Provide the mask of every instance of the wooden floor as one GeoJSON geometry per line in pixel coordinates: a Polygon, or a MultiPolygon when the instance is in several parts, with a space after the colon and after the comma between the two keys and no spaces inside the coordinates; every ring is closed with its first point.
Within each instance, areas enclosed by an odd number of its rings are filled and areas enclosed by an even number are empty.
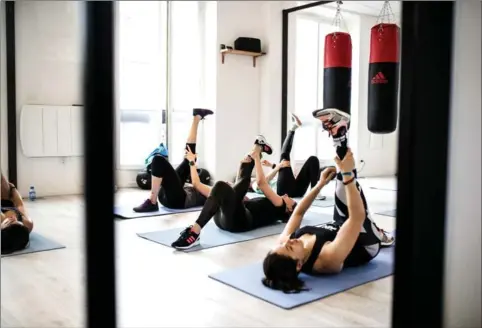
{"type": "MultiPolygon", "coordinates": [[[[206,276],[211,273],[261,260],[276,240],[276,236],[187,254],[176,252],[171,249],[137,237],[135,233],[186,226],[197,217],[197,213],[186,213],[177,215],[116,221],[118,322],[120,327],[336,327],[390,327],[392,277],[385,278],[289,311],[281,309],[212,280],[206,276]]],[[[84,264],[83,199],[81,195],[41,199],[26,205],[35,221],[36,231],[67,246],[66,249],[2,258],[1,263],[1,327],[29,327],[36,328],[69,327],[84,327],[84,264]]],[[[394,209],[396,193],[371,189],[370,184],[394,186],[394,178],[362,181],[367,199],[381,209],[394,209]]],[[[139,190],[122,190],[117,193],[117,203],[132,204],[143,200],[146,194],[139,190]]],[[[380,226],[388,230],[394,229],[395,219],[376,215],[376,220],[380,226]]],[[[326,208],[327,213],[332,213],[333,208],[326,208]]]]}

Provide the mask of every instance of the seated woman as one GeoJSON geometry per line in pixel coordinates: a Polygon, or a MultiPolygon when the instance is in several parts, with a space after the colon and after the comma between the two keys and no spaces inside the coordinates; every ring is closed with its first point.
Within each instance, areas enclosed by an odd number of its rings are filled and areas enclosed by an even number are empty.
{"type": "Polygon", "coordinates": [[[355,161],[349,149],[342,161],[338,156],[335,161],[342,176],[342,181],[337,181],[335,198],[343,198],[347,204],[347,215],[340,215],[332,222],[317,227],[313,226],[300,227],[304,214],[310,206],[318,193],[337,172],[332,168],[328,168],[323,171],[317,186],[307,194],[299,204],[293,213],[279,239],[279,245],[269,252],[264,261],[263,266],[265,277],[262,281],[265,286],[288,293],[295,293],[304,290],[304,283],[298,277],[299,271],[309,274],[338,273],[345,267],[359,266],[367,263],[377,256],[383,242],[393,243],[375,224],[368,213],[361,188],[354,175],[355,161]]]}
{"type": "Polygon", "coordinates": [[[177,249],[188,249],[199,243],[202,228],[213,218],[215,223],[220,229],[231,232],[243,232],[270,225],[280,220],[285,221],[296,206],[296,202],[286,195],[282,196],[277,195],[269,186],[265,178],[260,158],[262,152],[271,153],[271,147],[262,136],[257,136],[252,152],[242,160],[236,183],[232,187],[226,182],[218,181],[214,186],[196,222],[185,229],[177,240],[173,242],[171,246],[177,249]],[[256,170],[257,182],[266,197],[261,197],[250,199],[244,199],[250,184],[250,179],[253,168],[256,170]]]}
{"type": "MultiPolygon", "coordinates": [[[[302,197],[306,192],[309,186],[314,187],[318,180],[320,172],[320,164],[318,158],[314,156],[310,156],[305,162],[296,177],[295,176],[292,169],[290,159],[290,155],[293,143],[295,131],[303,124],[295,114],[291,114],[292,126],[285,139],[281,151],[280,162],[277,166],[267,161],[264,161],[264,165],[271,165],[273,169],[267,176],[267,182],[271,181],[278,173],[278,177],[276,185],[277,194],[282,195],[286,194],[290,197],[302,197]]],[[[254,182],[252,186],[254,191],[260,193],[259,188],[254,182]]]]}
{"type": "MultiPolygon", "coordinates": [[[[209,194],[211,187],[200,182],[197,170],[195,156],[193,160],[184,159],[180,165],[175,169],[172,166],[164,157],[157,155],[152,160],[151,166],[152,178],[150,197],[141,204],[133,209],[136,212],[154,212],[159,210],[158,201],[164,206],[168,208],[179,209],[201,206],[205,203],[206,198],[209,194]],[[191,176],[192,185],[185,182],[191,176]]],[[[193,119],[186,145],[186,151],[196,155],[196,147],[197,133],[199,122],[209,115],[213,114],[212,110],[196,108],[193,111],[193,119]]]]}
{"type": "Polygon", "coordinates": [[[33,222],[27,215],[23,201],[20,194],[13,184],[9,182],[3,174],[1,174],[1,212],[0,216],[1,220],[1,254],[7,254],[21,250],[27,247],[29,243],[29,237],[30,233],[33,229],[33,222]]]}

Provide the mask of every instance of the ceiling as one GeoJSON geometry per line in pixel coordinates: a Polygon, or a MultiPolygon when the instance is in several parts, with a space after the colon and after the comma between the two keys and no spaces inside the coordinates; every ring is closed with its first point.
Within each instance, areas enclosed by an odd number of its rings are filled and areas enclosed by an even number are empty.
{"type": "MultiPolygon", "coordinates": [[[[384,5],[385,1],[343,1],[341,8],[342,12],[344,10],[348,11],[352,13],[368,15],[377,16],[379,15],[384,5]]],[[[399,15],[401,11],[401,2],[397,1],[390,1],[389,3],[391,7],[394,14],[399,15]]],[[[323,6],[329,7],[336,8],[337,4],[334,2],[325,5],[323,6]]]]}
{"type": "MultiPolygon", "coordinates": [[[[341,13],[349,15],[368,15],[378,17],[384,5],[385,1],[343,1],[343,3],[341,6],[341,13]]],[[[333,14],[337,6],[336,1],[328,4],[322,5],[305,10],[299,12],[310,12],[314,14],[321,14],[322,11],[326,12],[328,8],[333,10],[333,14]]],[[[389,3],[396,20],[399,20],[401,13],[401,1],[390,1],[389,3]]],[[[317,1],[304,1],[299,3],[299,5],[305,4],[317,1]]]]}

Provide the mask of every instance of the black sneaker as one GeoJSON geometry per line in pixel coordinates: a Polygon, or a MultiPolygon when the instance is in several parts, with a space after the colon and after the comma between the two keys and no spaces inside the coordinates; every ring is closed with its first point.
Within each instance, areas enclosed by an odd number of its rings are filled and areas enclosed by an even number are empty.
{"type": "Polygon", "coordinates": [[[261,135],[259,135],[256,137],[255,144],[261,146],[262,148],[262,152],[267,153],[265,154],[271,155],[273,151],[271,145],[267,142],[265,137],[261,135]]]}
{"type": "Polygon", "coordinates": [[[200,117],[201,115],[201,119],[203,119],[208,115],[212,115],[214,112],[208,109],[196,108],[194,108],[193,111],[193,116],[199,115],[200,117]]]}
{"type": "Polygon", "coordinates": [[[184,230],[180,233],[180,237],[174,242],[170,246],[177,249],[188,249],[195,246],[199,244],[200,240],[200,235],[192,231],[192,226],[189,226],[184,230]]]}
{"type": "Polygon", "coordinates": [[[347,135],[350,125],[350,115],[340,110],[333,108],[328,108],[326,109],[319,109],[312,112],[313,116],[318,119],[322,122],[323,129],[328,132],[333,139],[335,146],[346,146],[347,140],[347,135]]]}
{"type": "Polygon", "coordinates": [[[133,209],[134,212],[143,213],[150,212],[154,212],[159,211],[159,208],[158,203],[154,204],[149,200],[151,199],[147,199],[140,205],[134,208],[133,209]]]}

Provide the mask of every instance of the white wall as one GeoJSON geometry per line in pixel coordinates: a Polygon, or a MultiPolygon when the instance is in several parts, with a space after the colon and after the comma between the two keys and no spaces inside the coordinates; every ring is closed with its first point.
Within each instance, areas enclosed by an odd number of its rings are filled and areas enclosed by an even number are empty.
{"type": "MultiPolygon", "coordinates": [[[[281,135],[281,117],[280,112],[281,108],[282,74],[282,10],[296,6],[296,1],[267,1],[264,5],[264,26],[265,32],[263,41],[267,54],[260,66],[261,74],[261,91],[259,121],[259,130],[269,141],[272,144],[274,152],[271,158],[275,160],[278,158],[282,144],[281,135]]],[[[293,59],[294,48],[289,49],[289,58],[293,59]]],[[[294,34],[292,28],[294,24],[290,24],[290,37],[294,34]]]]}
{"type": "MultiPolygon", "coordinates": [[[[22,1],[16,3],[16,62],[17,84],[17,119],[23,105],[32,104],[65,105],[82,104],[82,46],[81,42],[82,28],[80,10],[81,2],[69,1],[22,1]]],[[[17,140],[18,182],[19,191],[23,194],[27,194],[30,185],[34,185],[39,196],[79,193],[82,189],[82,158],[27,158],[22,153],[19,140],[17,140]]]]}
{"type": "MultiPolygon", "coordinates": [[[[226,56],[224,65],[221,62],[220,55],[217,51],[217,65],[215,135],[215,178],[224,180],[233,178],[242,156],[249,151],[256,135],[259,131],[259,125],[261,77],[261,69],[266,63],[266,58],[258,58],[256,67],[252,67],[252,58],[247,56],[238,56],[234,55],[226,56]]],[[[265,42],[264,10],[265,2],[247,1],[218,1],[217,6],[217,30],[218,50],[220,43],[233,46],[236,38],[241,36],[260,38],[263,46],[265,42]]]]}
{"type": "Polygon", "coordinates": [[[0,2],[0,168],[2,172],[8,176],[8,157],[7,118],[7,98],[6,75],[6,45],[5,22],[5,2],[0,2]]]}
{"type": "Polygon", "coordinates": [[[454,3],[455,9],[454,54],[452,72],[452,98],[449,137],[450,135],[449,148],[447,198],[446,250],[445,261],[446,268],[445,279],[444,326],[448,328],[461,327],[482,327],[481,314],[481,198],[481,52],[480,46],[481,34],[481,2],[460,1],[454,3]]]}

